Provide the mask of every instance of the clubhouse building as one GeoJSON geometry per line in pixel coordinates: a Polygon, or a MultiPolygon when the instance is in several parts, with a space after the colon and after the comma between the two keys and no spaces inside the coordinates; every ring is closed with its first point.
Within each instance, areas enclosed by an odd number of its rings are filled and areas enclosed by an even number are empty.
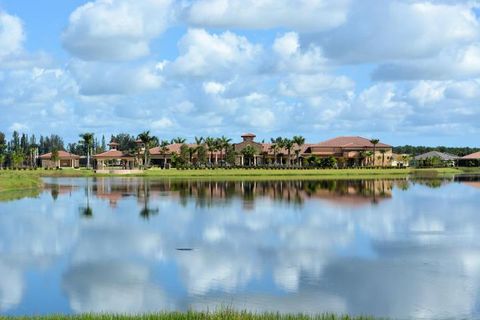
{"type": "MultiPolygon", "coordinates": [[[[235,151],[235,165],[239,166],[290,165],[301,163],[310,157],[323,158],[327,158],[332,157],[336,159],[339,167],[382,166],[391,166],[392,162],[392,146],[380,142],[374,146],[369,139],[358,137],[339,137],[315,144],[307,143],[300,146],[295,145],[289,152],[284,148],[276,148],[274,144],[270,143],[264,143],[255,141],[256,135],[251,133],[246,133],[241,136],[242,142],[232,144],[235,151]],[[247,156],[244,151],[247,147],[254,150],[247,156]]],[[[152,165],[163,167],[168,166],[171,162],[174,154],[180,154],[181,144],[172,144],[162,150],[159,146],[149,150],[152,165]]],[[[207,162],[211,164],[221,164],[225,162],[226,157],[226,153],[218,150],[211,152],[207,151],[207,162]]],[[[194,164],[198,162],[197,154],[193,153],[190,160],[194,164]]],[[[190,148],[195,148],[199,146],[194,144],[186,144],[190,148]]]]}
{"type": "MultiPolygon", "coordinates": [[[[351,167],[376,166],[391,167],[393,162],[392,146],[379,142],[375,145],[367,138],[355,136],[346,136],[334,138],[320,143],[306,143],[300,146],[295,145],[289,150],[279,147],[272,143],[257,142],[255,134],[247,133],[241,136],[241,142],[231,144],[235,152],[234,165],[251,167],[260,166],[284,166],[295,165],[299,166],[309,159],[328,158],[335,158],[339,168],[351,167]]],[[[144,144],[137,140],[137,153],[133,154],[128,151],[119,150],[119,144],[114,141],[110,141],[108,151],[92,156],[94,167],[98,170],[107,170],[111,169],[124,170],[131,170],[143,165],[144,144]]],[[[181,153],[182,144],[174,143],[164,148],[154,147],[149,150],[150,164],[158,167],[167,168],[171,166],[173,158],[181,153]]],[[[53,163],[51,153],[40,156],[42,167],[79,167],[79,156],[60,150],[57,162],[53,163]]],[[[204,143],[208,165],[222,165],[226,163],[226,150],[209,150],[204,143]]],[[[194,165],[199,163],[198,153],[193,151],[200,147],[195,144],[185,144],[189,151],[189,161],[194,165]]]]}

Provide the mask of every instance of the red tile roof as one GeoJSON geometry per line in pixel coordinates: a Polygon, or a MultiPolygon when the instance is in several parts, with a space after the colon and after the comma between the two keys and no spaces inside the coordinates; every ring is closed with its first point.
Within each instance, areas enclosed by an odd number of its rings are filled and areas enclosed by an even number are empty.
{"type": "Polygon", "coordinates": [[[123,158],[127,157],[131,158],[132,156],[128,154],[121,151],[112,149],[102,153],[94,155],[93,157],[96,158],[123,158]]]}
{"type": "MultiPolygon", "coordinates": [[[[354,147],[352,148],[361,147],[374,147],[370,140],[362,137],[356,136],[345,136],[343,137],[338,137],[319,143],[314,146],[319,147],[341,147],[345,148],[354,147]]],[[[391,148],[391,146],[380,142],[375,147],[382,148],[391,148]]]]}
{"type": "Polygon", "coordinates": [[[480,152],[477,152],[470,154],[463,157],[460,159],[480,159],[480,152]]]}
{"type": "MultiPolygon", "coordinates": [[[[67,160],[74,159],[79,159],[80,157],[80,156],[66,152],[67,151],[58,151],[58,155],[60,160],[67,159],[67,160]]],[[[39,158],[42,159],[51,159],[52,155],[52,152],[41,155],[39,158]]]]}

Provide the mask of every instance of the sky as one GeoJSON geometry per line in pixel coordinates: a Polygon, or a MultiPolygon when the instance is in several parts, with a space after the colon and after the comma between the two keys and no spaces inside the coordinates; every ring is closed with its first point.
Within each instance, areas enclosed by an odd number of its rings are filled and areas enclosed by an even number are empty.
{"type": "Polygon", "coordinates": [[[479,146],[480,120],[480,32],[479,23],[480,1],[474,0],[224,0],[41,0],[0,0],[0,130],[10,136],[14,130],[31,134],[60,134],[68,142],[77,142],[79,132],[93,132],[98,136],[127,132],[135,135],[146,130],[162,139],[182,136],[191,140],[195,136],[228,136],[237,142],[243,132],[254,132],[259,140],[280,136],[304,135],[310,143],[338,136],[353,135],[376,138],[393,145],[422,145],[479,146]]]}

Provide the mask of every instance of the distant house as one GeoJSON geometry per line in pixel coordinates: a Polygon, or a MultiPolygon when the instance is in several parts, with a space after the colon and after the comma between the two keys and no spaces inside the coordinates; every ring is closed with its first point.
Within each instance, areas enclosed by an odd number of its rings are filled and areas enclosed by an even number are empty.
{"type": "Polygon", "coordinates": [[[79,161],[80,157],[77,155],[69,153],[65,151],[58,151],[58,157],[56,160],[52,159],[52,152],[39,156],[41,163],[41,167],[46,168],[75,168],[79,167],[79,161]]]}
{"type": "Polygon", "coordinates": [[[463,157],[458,160],[459,165],[462,166],[471,167],[475,167],[480,166],[480,152],[477,152],[470,154],[463,157]]]}
{"type": "Polygon", "coordinates": [[[424,167],[445,166],[449,166],[451,167],[456,166],[457,162],[460,158],[458,156],[450,154],[437,151],[431,151],[414,157],[414,161],[416,166],[424,167]]]}
{"type": "Polygon", "coordinates": [[[410,165],[410,156],[407,154],[398,154],[392,153],[392,157],[391,166],[394,167],[398,167],[402,168],[403,167],[409,167],[410,165]]]}

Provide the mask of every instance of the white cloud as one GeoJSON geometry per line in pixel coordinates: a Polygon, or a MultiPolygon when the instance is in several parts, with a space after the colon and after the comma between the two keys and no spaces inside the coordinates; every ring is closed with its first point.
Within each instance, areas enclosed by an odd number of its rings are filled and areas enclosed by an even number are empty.
{"type": "Polygon", "coordinates": [[[69,67],[79,86],[80,93],[86,95],[132,94],[138,93],[159,88],[163,82],[163,78],[158,74],[153,66],[143,65],[139,66],[124,64],[113,64],[97,62],[87,62],[75,60],[71,62],[69,67]]]}
{"type": "Polygon", "coordinates": [[[172,127],[174,124],[174,122],[170,119],[166,117],[163,117],[159,119],[152,122],[151,127],[152,129],[156,130],[160,130],[172,127]]]}
{"type": "Polygon", "coordinates": [[[180,41],[179,45],[180,55],[172,64],[173,71],[178,74],[191,77],[203,76],[218,77],[231,77],[234,73],[236,75],[250,72],[255,69],[262,52],[261,46],[250,43],[247,38],[240,36],[228,31],[220,34],[211,34],[202,29],[189,29],[188,31],[180,41]]]}
{"type": "Polygon", "coordinates": [[[421,79],[432,80],[436,79],[441,80],[474,77],[480,76],[480,43],[477,42],[469,45],[441,50],[438,55],[425,59],[410,60],[381,65],[374,71],[373,78],[377,80],[416,80],[421,79]]]}
{"type": "Polygon", "coordinates": [[[212,81],[210,82],[204,82],[203,85],[203,90],[208,94],[219,94],[224,92],[225,91],[225,87],[223,84],[216,82],[212,81]]]}
{"type": "Polygon", "coordinates": [[[354,88],[354,82],[345,76],[333,76],[326,74],[315,74],[313,75],[296,75],[290,76],[279,84],[279,90],[281,94],[289,96],[317,96],[324,92],[331,91],[338,91],[345,94],[354,88]]]}
{"type": "Polygon", "coordinates": [[[327,68],[328,63],[327,59],[323,56],[323,53],[320,47],[313,45],[308,46],[307,50],[302,50],[299,40],[298,34],[293,32],[288,32],[281,36],[276,38],[273,45],[273,51],[276,55],[276,65],[275,69],[278,71],[297,73],[314,73],[327,68]]]}
{"type": "Polygon", "coordinates": [[[350,0],[339,0],[335,1],[319,0],[297,0],[289,1],[267,0],[198,0],[192,2],[190,6],[185,10],[186,21],[194,25],[209,27],[236,28],[261,29],[284,28],[307,32],[318,31],[322,31],[337,27],[346,21],[350,0]]]}
{"type": "Polygon", "coordinates": [[[160,35],[169,24],[171,0],[145,0],[141,1],[129,0],[97,0],[85,4],[77,8],[71,15],[69,19],[69,24],[62,36],[63,45],[72,54],[84,60],[130,60],[148,55],[150,51],[149,45],[150,41],[160,35]]]}
{"type": "Polygon", "coordinates": [[[22,21],[18,17],[10,15],[0,10],[0,60],[5,57],[12,54],[16,54],[22,51],[23,44],[25,37],[22,21]]]}
{"type": "Polygon", "coordinates": [[[462,2],[453,4],[434,3],[436,2],[367,0],[354,3],[347,22],[340,27],[330,32],[304,37],[308,41],[314,41],[322,46],[327,57],[344,62],[362,63],[367,62],[375,63],[394,60],[423,58],[436,55],[440,50],[453,45],[467,44],[479,37],[479,25],[471,6],[462,2]]]}

